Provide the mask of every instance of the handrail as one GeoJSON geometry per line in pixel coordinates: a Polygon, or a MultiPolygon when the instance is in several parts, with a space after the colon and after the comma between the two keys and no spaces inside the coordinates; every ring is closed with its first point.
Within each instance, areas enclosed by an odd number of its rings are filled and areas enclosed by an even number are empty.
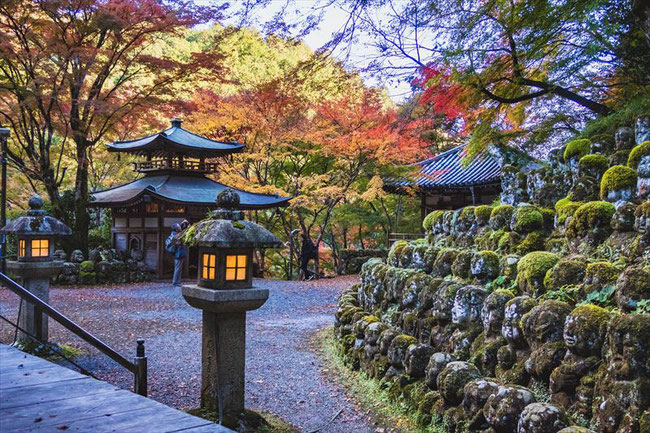
{"type": "Polygon", "coordinates": [[[92,345],[100,351],[135,375],[135,382],[134,391],[139,394],[147,396],[146,359],[144,355],[144,340],[137,340],[138,345],[135,362],[131,362],[112,348],[90,333],[82,328],[66,316],[33,294],[6,275],[0,272],[0,281],[19,296],[37,307],[50,317],[88,343],[92,345]],[[144,378],[141,377],[144,372],[144,378]]]}

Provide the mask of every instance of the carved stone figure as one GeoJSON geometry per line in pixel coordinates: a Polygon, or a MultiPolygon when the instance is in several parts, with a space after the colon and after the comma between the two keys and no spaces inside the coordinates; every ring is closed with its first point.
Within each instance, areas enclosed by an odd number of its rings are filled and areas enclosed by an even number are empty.
{"type": "Polygon", "coordinates": [[[650,116],[646,115],[638,118],[636,122],[635,129],[635,136],[636,144],[640,144],[646,141],[650,141],[650,116]]]}
{"type": "Polygon", "coordinates": [[[480,318],[483,302],[487,296],[488,292],[480,286],[470,286],[461,287],[456,294],[451,312],[452,314],[452,323],[457,327],[451,337],[451,342],[452,352],[457,359],[464,360],[469,359],[471,345],[476,336],[481,332],[480,323],[480,318]]]}
{"type": "Polygon", "coordinates": [[[650,299],[650,270],[642,266],[628,266],[619,277],[616,283],[616,287],[615,296],[618,307],[623,311],[628,313],[633,311],[637,308],[639,300],[646,299],[650,299]]]}
{"type": "Polygon", "coordinates": [[[644,155],[641,159],[637,168],[637,195],[638,199],[642,201],[650,199],[650,155],[644,155]]]}
{"type": "Polygon", "coordinates": [[[650,316],[638,314],[627,314],[612,318],[608,326],[606,349],[604,361],[601,367],[602,371],[595,387],[592,422],[596,431],[604,433],[636,433],[640,431],[639,423],[642,416],[650,407],[650,358],[648,354],[650,350],[650,316]]]}
{"type": "Polygon", "coordinates": [[[415,344],[408,347],[404,362],[404,367],[407,374],[414,378],[420,378],[425,376],[427,366],[430,358],[434,351],[434,350],[429,344],[415,344]]]}
{"type": "Polygon", "coordinates": [[[615,142],[616,150],[621,150],[630,149],[634,147],[634,132],[632,128],[626,127],[620,127],[615,134],[615,142]]]}
{"type": "Polygon", "coordinates": [[[535,401],[534,394],[528,389],[520,386],[512,385],[499,386],[496,393],[491,395],[488,399],[483,410],[486,421],[495,432],[500,433],[511,433],[515,431],[521,414],[526,406],[535,401]]]}
{"type": "Polygon", "coordinates": [[[487,423],[483,412],[483,408],[490,396],[497,393],[499,385],[496,381],[483,378],[471,380],[465,385],[462,406],[463,406],[464,416],[467,421],[467,427],[472,430],[481,430],[487,428],[487,423]]]}
{"type": "Polygon", "coordinates": [[[500,348],[508,343],[501,333],[504,317],[504,311],[507,303],[514,297],[511,292],[504,290],[496,290],[487,297],[482,307],[481,314],[481,319],[483,326],[483,331],[474,341],[472,345],[470,361],[479,367],[485,376],[492,377],[495,375],[495,371],[498,361],[497,355],[500,348]]]}
{"type": "Polygon", "coordinates": [[[464,389],[465,385],[472,380],[480,377],[481,373],[475,366],[469,363],[461,361],[454,361],[447,364],[437,377],[437,384],[440,394],[448,405],[455,406],[462,402],[464,389]]]}
{"type": "Polygon", "coordinates": [[[495,371],[497,376],[507,383],[528,384],[529,376],[524,367],[525,362],[530,352],[530,349],[524,337],[520,324],[522,317],[532,309],[536,304],[535,300],[528,296],[519,296],[509,301],[506,305],[502,328],[502,336],[507,340],[507,345],[501,347],[497,353],[497,359],[498,363],[495,371]]]}
{"type": "Polygon", "coordinates": [[[559,430],[568,426],[569,422],[564,412],[558,407],[548,403],[532,403],[525,407],[518,422],[517,433],[555,433],[559,430]]]}
{"type": "Polygon", "coordinates": [[[82,251],[80,250],[73,250],[70,256],[70,261],[74,263],[80,263],[84,261],[84,256],[82,251]]]}
{"type": "Polygon", "coordinates": [[[461,286],[455,282],[446,281],[441,284],[434,297],[431,312],[434,325],[431,331],[431,345],[438,351],[450,352],[449,339],[454,330],[451,323],[452,318],[451,313],[456,293],[461,286]]]}
{"type": "Polygon", "coordinates": [[[577,306],[567,317],[564,326],[563,336],[567,351],[562,363],[554,369],[550,377],[551,401],[567,409],[570,413],[579,415],[586,419],[590,419],[593,394],[593,387],[597,368],[600,363],[600,356],[610,315],[606,309],[592,305],[577,306]]]}
{"type": "Polygon", "coordinates": [[[563,325],[572,308],[566,303],[553,300],[547,300],[535,307],[522,318],[523,333],[532,351],[525,363],[526,371],[534,378],[546,383],[553,369],[559,366],[566,353],[566,348],[563,341],[563,325]]]}
{"type": "Polygon", "coordinates": [[[441,352],[437,352],[432,354],[427,365],[426,369],[425,382],[430,389],[435,390],[437,389],[437,378],[440,373],[448,363],[456,360],[451,354],[441,352]]]}

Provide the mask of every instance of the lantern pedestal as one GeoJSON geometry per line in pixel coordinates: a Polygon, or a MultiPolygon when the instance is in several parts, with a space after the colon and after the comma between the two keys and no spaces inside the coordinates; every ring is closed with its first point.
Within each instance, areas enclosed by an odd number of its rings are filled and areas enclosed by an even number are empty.
{"type": "MultiPolygon", "coordinates": [[[[7,270],[10,276],[20,278],[25,289],[45,302],[49,304],[49,298],[50,278],[58,274],[63,266],[63,262],[57,261],[33,262],[7,261],[7,270]]],[[[18,320],[18,325],[28,333],[34,336],[39,340],[43,342],[48,342],[48,317],[38,308],[29,302],[24,301],[20,310],[20,314],[18,320]]],[[[17,344],[22,345],[33,344],[34,340],[27,334],[19,330],[17,334],[17,344]]]]}
{"type": "Polygon", "coordinates": [[[227,427],[233,428],[237,426],[239,416],[244,410],[245,368],[245,344],[246,312],[260,308],[268,300],[269,293],[267,289],[248,288],[244,289],[222,290],[201,287],[197,285],[184,285],[182,289],[183,296],[190,306],[203,310],[202,343],[202,367],[201,408],[219,411],[221,423],[227,427]]]}

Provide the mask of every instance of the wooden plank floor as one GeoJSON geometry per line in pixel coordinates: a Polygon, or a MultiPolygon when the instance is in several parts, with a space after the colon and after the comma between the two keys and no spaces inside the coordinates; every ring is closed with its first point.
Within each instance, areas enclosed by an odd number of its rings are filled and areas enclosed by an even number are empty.
{"type": "Polygon", "coordinates": [[[101,381],[83,375],[77,372],[25,353],[6,345],[0,344],[0,433],[33,431],[38,432],[126,432],[143,433],[147,432],[234,433],[228,429],[205,420],[185,413],[101,381]]]}

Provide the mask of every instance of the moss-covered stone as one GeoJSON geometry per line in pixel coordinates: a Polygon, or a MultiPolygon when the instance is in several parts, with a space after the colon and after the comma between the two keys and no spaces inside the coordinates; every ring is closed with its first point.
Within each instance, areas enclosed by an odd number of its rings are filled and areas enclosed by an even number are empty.
{"type": "Polygon", "coordinates": [[[511,229],[516,232],[525,234],[534,231],[543,229],[544,223],[544,219],[542,214],[538,208],[534,206],[522,206],[517,208],[513,216],[511,223],[511,229]]]}
{"type": "Polygon", "coordinates": [[[500,205],[493,208],[491,212],[489,223],[490,227],[494,230],[500,230],[498,229],[508,228],[514,212],[515,208],[510,205],[500,205]]]}
{"type": "Polygon", "coordinates": [[[622,165],[618,165],[610,168],[604,173],[601,180],[600,197],[603,200],[607,199],[613,201],[626,198],[623,197],[619,198],[615,197],[613,193],[619,190],[636,190],[637,176],[635,169],[622,165]]]}
{"type": "Polygon", "coordinates": [[[488,224],[492,211],[492,207],[488,205],[481,205],[475,207],[474,212],[475,217],[478,224],[482,226],[488,224]]]}
{"type": "Polygon", "coordinates": [[[391,247],[389,251],[387,261],[389,265],[394,266],[399,266],[399,262],[402,251],[402,249],[408,245],[408,241],[396,241],[391,247]]]}
{"type": "Polygon", "coordinates": [[[565,146],[563,154],[564,161],[568,161],[572,159],[579,159],[586,155],[590,152],[591,144],[590,139],[577,139],[571,141],[565,146]]]}
{"type": "Polygon", "coordinates": [[[567,229],[566,233],[569,238],[580,239],[587,237],[595,244],[604,241],[611,232],[611,220],[616,210],[613,204],[606,201],[592,201],[582,205],[575,211],[567,229]]]}
{"type": "Polygon", "coordinates": [[[579,284],[582,282],[585,275],[586,267],[586,261],[568,258],[562,258],[550,269],[547,272],[544,279],[544,285],[547,291],[550,290],[556,290],[568,284],[579,284]]]}
{"type": "Polygon", "coordinates": [[[627,313],[635,311],[640,301],[646,299],[650,299],[650,267],[638,266],[628,266],[617,279],[615,295],[617,306],[623,311],[627,313]]]}
{"type": "Polygon", "coordinates": [[[598,200],[599,196],[600,184],[599,179],[591,176],[581,176],[572,185],[567,196],[572,200],[582,202],[598,200]]]}
{"type": "Polygon", "coordinates": [[[626,165],[629,158],[629,155],[631,151],[630,149],[620,149],[609,155],[609,166],[611,167],[619,165],[626,165]]]}
{"type": "Polygon", "coordinates": [[[529,293],[536,296],[542,291],[544,279],[546,274],[558,261],[559,257],[553,253],[542,251],[535,251],[528,254],[521,258],[517,266],[517,282],[520,289],[523,293],[529,293]]]}
{"type": "Polygon", "coordinates": [[[481,377],[481,374],[477,367],[469,363],[461,361],[454,361],[447,364],[437,377],[437,384],[438,390],[446,402],[451,405],[457,405],[461,403],[463,398],[463,393],[465,385],[472,380],[481,377]]]}
{"type": "Polygon", "coordinates": [[[451,274],[452,266],[457,255],[458,251],[454,249],[444,248],[439,251],[434,262],[432,273],[434,276],[444,277],[451,274]]]}
{"type": "Polygon", "coordinates": [[[535,401],[533,393],[528,389],[520,386],[512,385],[506,385],[504,386],[499,386],[498,390],[488,398],[484,408],[484,415],[487,422],[494,431],[498,433],[510,433],[516,431],[517,424],[521,413],[527,405],[535,401]]]}
{"type": "Polygon", "coordinates": [[[451,269],[453,275],[459,278],[465,279],[469,277],[471,262],[473,255],[472,251],[464,250],[460,250],[456,256],[452,264],[451,269]]]}
{"type": "Polygon", "coordinates": [[[581,202],[575,202],[567,197],[556,202],[555,207],[556,212],[557,216],[557,226],[564,225],[568,217],[572,217],[575,212],[583,203],[581,202]]]}
{"type": "Polygon", "coordinates": [[[484,250],[478,252],[473,255],[470,268],[471,273],[479,282],[486,283],[494,279],[499,275],[500,265],[500,256],[493,251],[484,250]]]}
{"type": "Polygon", "coordinates": [[[387,354],[390,363],[393,366],[401,369],[409,346],[418,342],[415,337],[408,335],[402,334],[393,338],[388,349],[387,354]]]}
{"type": "Polygon", "coordinates": [[[644,156],[650,155],[650,141],[646,141],[633,148],[629,155],[627,165],[636,171],[638,167],[641,160],[644,156]]]}
{"type": "Polygon", "coordinates": [[[527,234],[525,238],[515,246],[514,251],[517,254],[523,256],[531,252],[536,251],[544,250],[545,246],[545,237],[543,233],[539,232],[533,232],[527,234]]]}
{"type": "Polygon", "coordinates": [[[80,272],[84,272],[89,273],[94,271],[95,266],[94,262],[90,261],[82,261],[80,264],[80,269],[79,267],[80,272]]]}
{"type": "Polygon", "coordinates": [[[578,166],[580,174],[596,178],[600,178],[604,172],[608,169],[609,165],[608,158],[603,155],[597,154],[589,154],[591,155],[586,155],[580,158],[578,166]]]}

